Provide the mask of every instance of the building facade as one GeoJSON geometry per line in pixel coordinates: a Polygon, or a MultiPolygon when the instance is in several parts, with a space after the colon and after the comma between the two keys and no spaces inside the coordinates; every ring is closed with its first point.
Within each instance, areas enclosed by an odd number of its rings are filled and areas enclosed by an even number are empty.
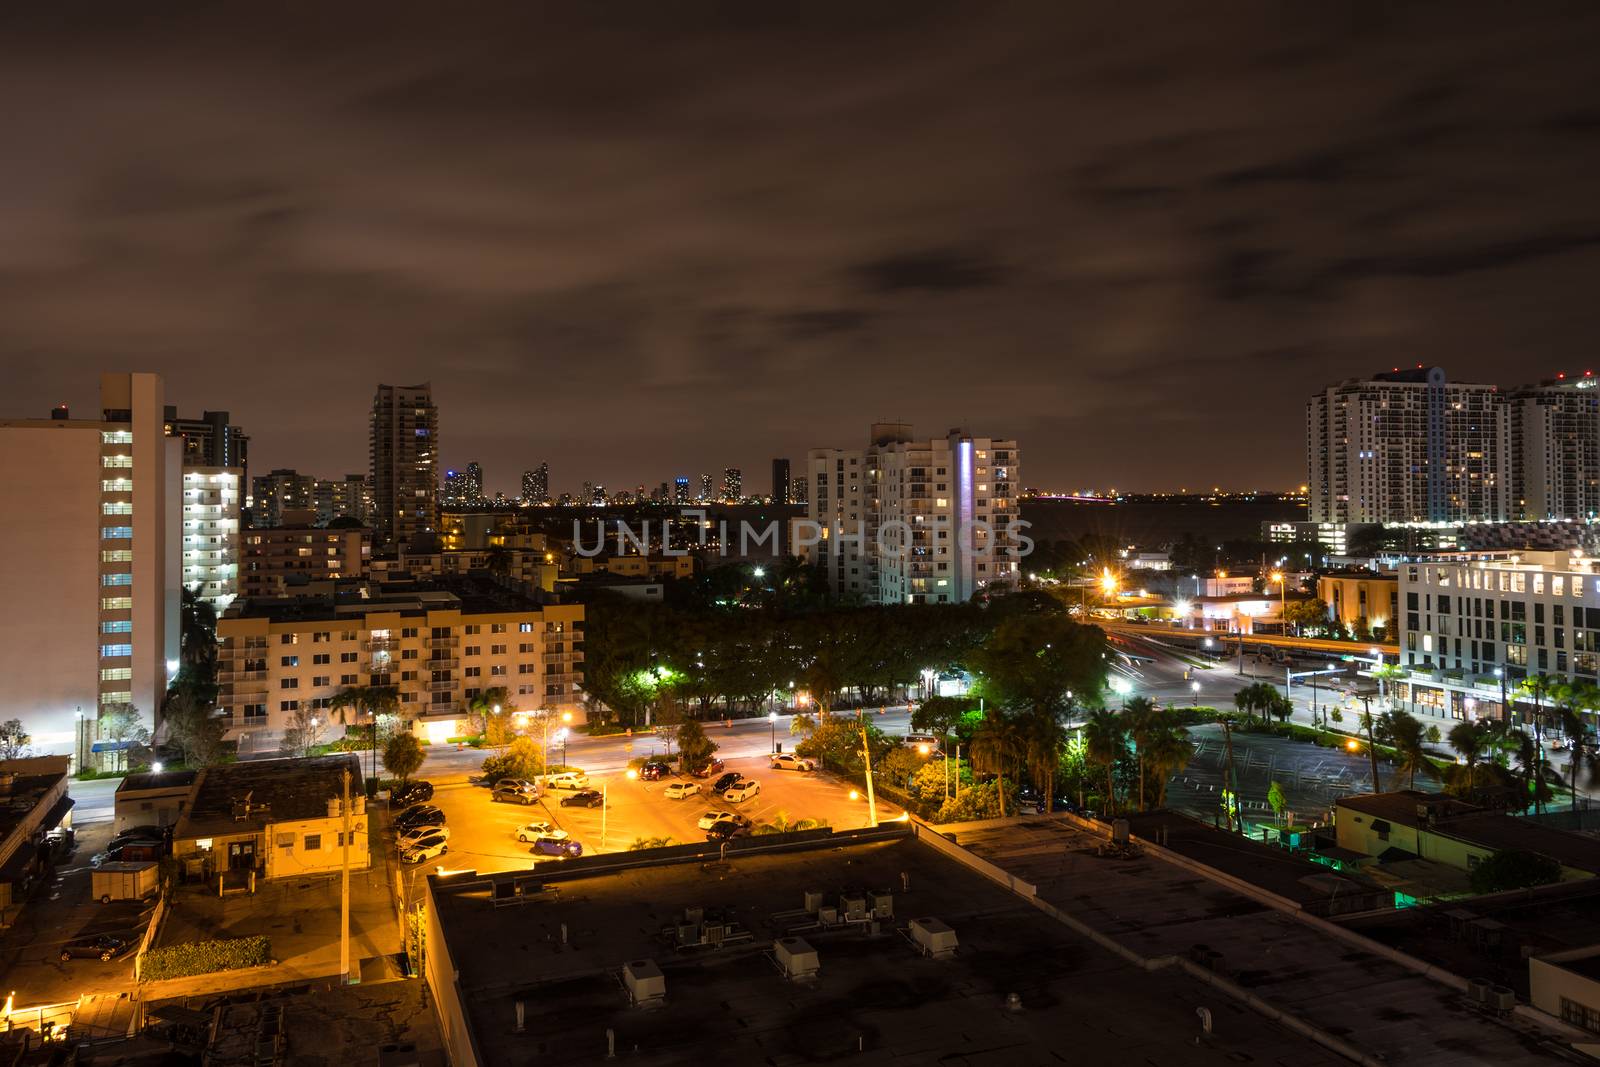
{"type": "Polygon", "coordinates": [[[1307,406],[1307,448],[1310,521],[1320,523],[1445,523],[1505,520],[1509,509],[1510,434],[1505,397],[1495,385],[1450,383],[1441,367],[1419,367],[1333,385],[1312,397],[1307,406]]]}
{"type": "Polygon", "coordinates": [[[175,405],[165,405],[164,410],[165,433],[183,440],[183,461],[186,466],[239,469],[241,488],[248,488],[248,436],[238,427],[231,424],[229,411],[204,411],[199,419],[181,418],[175,405]]]}
{"type": "Polygon", "coordinates": [[[583,607],[545,604],[483,579],[393,587],[375,585],[337,596],[239,600],[218,623],[220,707],[226,714],[227,738],[240,740],[241,751],[276,750],[298,712],[319,713],[332,738],[343,727],[327,722],[333,698],[348,687],[393,685],[399,689],[404,718],[426,725],[430,718],[453,722],[463,701],[495,686],[505,686],[520,709],[550,708],[571,711],[581,723],[583,607]]]}
{"type": "Polygon", "coordinates": [[[438,467],[438,418],[429,383],[413,386],[379,385],[373,401],[370,425],[370,475],[374,498],[373,525],[375,541],[384,548],[412,543],[424,535],[431,535],[437,530],[438,467]]]}
{"type": "Polygon", "coordinates": [[[367,529],[297,525],[248,530],[241,535],[238,580],[238,594],[248,597],[282,597],[312,581],[335,579],[359,579],[365,576],[371,553],[371,533],[367,529]]]}
{"type": "Polygon", "coordinates": [[[818,534],[814,545],[797,538],[796,545],[823,573],[834,595],[858,595],[873,603],[952,603],[964,601],[988,585],[1015,581],[1024,544],[1017,527],[1020,487],[1020,455],[1016,441],[974,436],[960,429],[933,440],[914,440],[908,424],[874,424],[869,446],[864,450],[814,449],[808,455],[809,502],[806,515],[818,534]]]}
{"type": "Polygon", "coordinates": [[[1600,380],[1587,373],[1570,379],[1563,377],[1512,390],[1508,400],[1514,480],[1512,500],[1514,517],[1529,520],[1593,520],[1600,517],[1600,390],[1600,380]]]}
{"type": "Polygon", "coordinates": [[[1392,636],[1399,611],[1399,584],[1396,574],[1366,571],[1327,572],[1317,577],[1317,598],[1328,607],[1328,620],[1353,629],[1366,629],[1392,636]]]}
{"type": "Polygon", "coordinates": [[[20,718],[40,752],[70,752],[105,712],[135,708],[149,727],[177,664],[180,591],[182,440],[165,434],[162,378],[154,374],[110,373],[101,376],[101,419],[57,418],[0,422],[0,461],[7,474],[0,482],[0,506],[8,518],[0,527],[0,592],[11,605],[34,605],[41,610],[13,612],[0,626],[0,675],[7,679],[0,700],[0,718],[20,718]]]}
{"type": "Polygon", "coordinates": [[[742,498],[742,471],[738,468],[728,467],[723,470],[722,493],[722,500],[726,503],[736,503],[742,498]]]}
{"type": "Polygon", "coordinates": [[[524,472],[522,476],[522,486],[521,503],[525,505],[541,505],[549,502],[549,472],[548,463],[541,462],[537,468],[524,472]]]}
{"type": "Polygon", "coordinates": [[[316,512],[316,480],[313,476],[290,469],[274,469],[267,474],[255,477],[251,490],[251,525],[259,527],[274,527],[293,522],[299,517],[316,512]]]}
{"type": "Polygon", "coordinates": [[[370,483],[364,474],[346,474],[342,480],[318,479],[313,484],[313,505],[318,525],[326,525],[338,519],[350,519],[365,525],[369,523],[373,508],[373,496],[370,483]]]}
{"type": "Polygon", "coordinates": [[[184,465],[182,479],[182,584],[221,613],[239,592],[239,551],[242,472],[236,468],[184,465]]]}
{"type": "Polygon", "coordinates": [[[790,488],[791,474],[790,460],[784,458],[774,458],[772,462],[772,481],[771,502],[775,504],[788,504],[791,500],[790,488]]]}

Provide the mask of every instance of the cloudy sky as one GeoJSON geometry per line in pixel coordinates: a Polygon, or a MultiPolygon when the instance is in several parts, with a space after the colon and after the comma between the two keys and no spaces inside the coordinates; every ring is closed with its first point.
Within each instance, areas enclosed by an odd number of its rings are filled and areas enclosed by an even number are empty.
{"type": "Polygon", "coordinates": [[[92,410],[99,369],[159,370],[185,412],[224,407],[252,434],[252,470],[285,465],[327,476],[366,468],[365,416],[376,381],[434,383],[446,463],[484,462],[490,488],[512,492],[521,469],[547,459],[558,490],[588,479],[624,486],[736,465],[764,492],[770,457],[862,442],[872,419],[908,419],[930,435],[955,425],[1022,439],[1026,481],[1041,487],[1289,486],[1303,480],[1303,400],[1322,383],[1400,364],[1439,362],[1456,378],[1512,383],[1599,362],[1600,7],[1589,3],[1353,5],[898,4],[534,4],[457,9],[415,4],[227,7],[211,4],[8,5],[0,32],[0,414],[32,415],[63,399],[92,410]]]}

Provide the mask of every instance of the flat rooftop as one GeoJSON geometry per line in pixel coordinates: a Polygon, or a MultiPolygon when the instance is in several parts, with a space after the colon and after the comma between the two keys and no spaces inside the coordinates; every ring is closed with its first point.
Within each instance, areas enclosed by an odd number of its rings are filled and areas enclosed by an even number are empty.
{"type": "Polygon", "coordinates": [[[1431,832],[1495,850],[1525,850],[1544,854],[1571,868],[1600,874],[1600,841],[1587,835],[1560,830],[1531,820],[1483,809],[1466,802],[1413,790],[1401,790],[1386,793],[1354,795],[1338,799],[1337,805],[1380,819],[1415,828],[1425,827],[1431,832]],[[1435,816],[1431,823],[1417,808],[1424,805],[1435,816]]]}
{"type": "Polygon", "coordinates": [[[294,622],[351,619],[377,612],[391,612],[406,616],[423,617],[428,611],[458,610],[464,614],[485,614],[539,611],[545,606],[543,601],[483,578],[465,576],[413,581],[355,583],[333,595],[311,595],[288,597],[249,597],[236,600],[225,614],[227,618],[265,618],[275,622],[294,622]]]}
{"type": "Polygon", "coordinates": [[[1243,1008],[1177,971],[1147,974],[1078,936],[1022,899],[908,835],[845,843],[827,839],[804,851],[730,854],[727,864],[665,861],[627,870],[550,876],[560,894],[514,906],[494,907],[482,880],[473,889],[429,879],[474,1037],[485,1064],[590,1064],[605,1058],[607,1029],[615,1031],[618,1056],[645,1063],[800,1064],[866,1054],[871,1062],[1013,1065],[1104,1060],[1168,1065],[1288,1062],[1304,1067],[1342,1062],[1317,1045],[1243,1008]],[[802,904],[807,889],[828,897],[859,889],[892,891],[894,915],[874,938],[862,926],[816,931],[802,904]],[[688,907],[722,914],[749,938],[732,947],[679,949],[672,938],[688,907]],[[897,931],[916,916],[936,916],[955,929],[961,948],[952,961],[923,959],[897,931]],[[618,974],[625,960],[653,959],[665,976],[665,1006],[647,1011],[628,1006],[618,974]],[[787,981],[767,957],[775,937],[802,937],[820,954],[821,980],[808,986],[787,981]],[[1196,1007],[1210,1007],[1218,1022],[1214,1035],[1200,1040],[1196,1007]],[[524,1004],[524,1033],[515,1032],[517,1002],[524,1004]],[[1019,1010],[1006,1009],[1012,992],[1020,998],[1019,1010]]]}
{"type": "Polygon", "coordinates": [[[327,817],[329,797],[343,793],[342,771],[350,770],[353,796],[361,790],[363,779],[358,756],[352,752],[311,757],[256,760],[212,766],[201,772],[192,804],[180,820],[175,833],[179,838],[244,832],[274,823],[327,817]]]}
{"type": "MultiPolygon", "coordinates": [[[[1371,1057],[1410,1067],[1477,1067],[1570,1062],[1567,1053],[1552,1045],[1553,1033],[1515,1017],[1503,1019],[1471,1010],[1462,993],[1384,956],[1379,946],[1335,933],[1340,928],[1305,920],[1234,883],[1148,849],[1128,858],[1100,856],[1105,835],[1080,827],[1071,816],[1061,815],[954,827],[959,843],[1002,869],[1035,885],[1041,899],[1142,957],[1192,956],[1202,948],[1226,977],[1279,1010],[1347,1042],[1371,1057]]],[[[1298,1054],[1280,1053],[1270,1063],[1300,1063],[1298,1054]]],[[[1210,1007],[1229,1002],[1222,992],[1213,992],[1210,1007]]]]}

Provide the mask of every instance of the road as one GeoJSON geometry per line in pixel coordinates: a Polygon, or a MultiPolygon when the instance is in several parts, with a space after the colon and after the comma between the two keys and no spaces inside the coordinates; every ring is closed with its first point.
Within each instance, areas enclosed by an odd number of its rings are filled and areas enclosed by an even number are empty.
{"type": "MultiPolygon", "coordinates": [[[[1399,644],[1376,641],[1363,644],[1323,639],[1273,635],[1247,635],[1243,640],[1246,647],[1271,647],[1297,651],[1336,655],[1366,654],[1369,648],[1378,648],[1385,656],[1399,656],[1399,644]]],[[[1140,636],[1163,636],[1198,647],[1208,638],[1231,649],[1235,647],[1238,637],[1222,634],[1209,635],[1205,632],[1155,624],[1141,624],[1096,618],[1092,622],[1107,632],[1140,636]]]]}

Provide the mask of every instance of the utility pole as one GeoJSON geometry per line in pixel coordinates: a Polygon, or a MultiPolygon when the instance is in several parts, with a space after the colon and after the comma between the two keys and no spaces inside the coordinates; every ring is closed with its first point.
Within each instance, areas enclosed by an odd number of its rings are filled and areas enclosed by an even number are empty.
{"type": "Polygon", "coordinates": [[[350,844],[352,835],[351,820],[351,775],[347,765],[342,774],[343,793],[342,798],[342,885],[341,908],[341,982],[349,985],[351,972],[350,955],[350,844]]]}
{"type": "Polygon", "coordinates": [[[1373,781],[1373,793],[1382,792],[1379,778],[1378,763],[1374,738],[1373,719],[1370,713],[1370,696],[1363,695],[1362,699],[1365,711],[1363,716],[1369,744],[1369,759],[1373,781]]]}
{"type": "MultiPolygon", "coordinates": [[[[1228,822],[1228,829],[1231,834],[1235,829],[1233,809],[1238,802],[1237,789],[1234,771],[1231,737],[1231,720],[1223,716],[1222,725],[1224,730],[1226,761],[1226,773],[1224,787],[1224,809],[1228,822]]],[[[1242,832],[1242,818],[1240,828],[1242,832]]]]}
{"type": "Polygon", "coordinates": [[[858,716],[858,722],[863,743],[863,754],[865,769],[866,792],[869,808],[869,827],[876,827],[878,823],[875,805],[875,796],[870,758],[870,750],[865,719],[858,716]]]}

